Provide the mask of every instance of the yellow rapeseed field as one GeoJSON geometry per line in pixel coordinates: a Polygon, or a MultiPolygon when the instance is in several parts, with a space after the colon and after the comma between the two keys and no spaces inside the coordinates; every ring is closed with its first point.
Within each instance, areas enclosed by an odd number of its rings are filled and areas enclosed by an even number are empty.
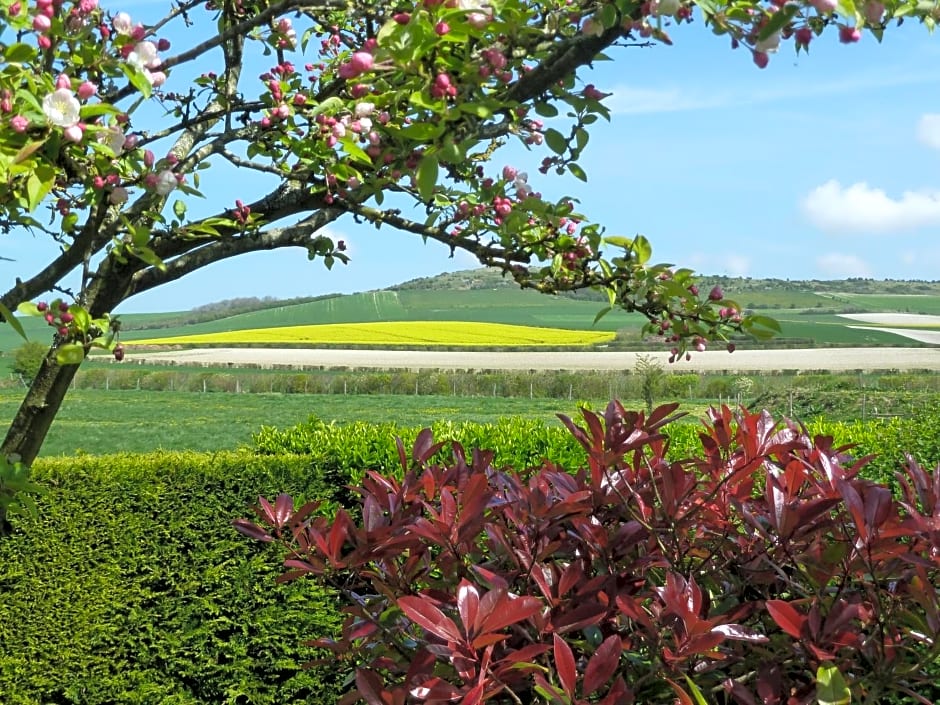
{"type": "Polygon", "coordinates": [[[278,344],[408,346],[539,347],[585,346],[612,341],[616,335],[610,332],[571,330],[491,323],[444,321],[403,321],[399,322],[379,322],[278,327],[127,341],[125,345],[159,345],[278,344]]]}

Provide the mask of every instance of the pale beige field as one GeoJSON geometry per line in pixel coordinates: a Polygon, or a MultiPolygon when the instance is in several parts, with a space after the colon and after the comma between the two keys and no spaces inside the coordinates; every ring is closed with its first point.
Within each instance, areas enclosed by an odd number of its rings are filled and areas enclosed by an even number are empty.
{"type": "Polygon", "coordinates": [[[925,314],[893,313],[864,313],[860,314],[840,314],[840,317],[865,323],[873,324],[868,326],[861,325],[847,327],[864,330],[876,330],[894,334],[920,342],[935,345],[940,345],[940,330],[935,329],[940,326],[940,316],[925,314]]]}
{"type": "MultiPolygon", "coordinates": [[[[319,349],[205,348],[198,349],[127,354],[126,362],[136,362],[216,366],[220,365],[273,367],[370,369],[549,370],[633,370],[639,352],[461,352],[319,349]]],[[[691,361],[667,365],[667,352],[649,354],[675,372],[770,372],[786,370],[810,371],[895,370],[940,370],[940,348],[840,348],[835,349],[763,350],[738,350],[732,354],[720,351],[693,354],[691,361]]]]}

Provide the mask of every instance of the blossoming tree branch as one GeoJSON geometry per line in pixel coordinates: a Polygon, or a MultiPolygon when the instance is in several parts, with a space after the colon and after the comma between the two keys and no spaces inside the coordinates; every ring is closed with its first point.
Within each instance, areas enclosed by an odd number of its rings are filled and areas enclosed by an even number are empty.
{"type": "Polygon", "coordinates": [[[27,272],[0,295],[0,315],[15,327],[14,310],[44,316],[55,334],[51,349],[2,445],[2,456],[33,461],[79,363],[94,345],[123,356],[109,312],[125,300],[218,261],[250,252],[297,246],[329,267],[348,258],[323,228],[343,217],[402,230],[471,253],[483,264],[499,267],[522,286],[552,292],[595,286],[608,292],[610,307],[639,312],[649,320],[649,331],[665,337],[675,356],[725,342],[731,333],[770,334],[773,322],[747,317],[718,290],[699,292],[689,270],[654,264],[645,237],[608,235],[568,198],[549,200],[538,192],[550,175],[588,178],[579,164],[594,122],[609,119],[604,92],[582,76],[598,57],[628,62],[631,51],[679,42],[687,24],[701,22],[761,68],[785,45],[804,51],[823,34],[849,44],[911,16],[933,28],[936,6],[911,0],[817,0],[795,2],[744,0],[395,0],[181,0],[170,3],[162,20],[144,25],[118,6],[106,9],[95,0],[2,0],[0,44],[0,224],[7,237],[50,237],[59,244],[58,254],[38,272],[27,272]],[[254,171],[268,188],[195,209],[202,178],[229,169],[254,171]],[[516,140],[530,149],[531,164],[506,164],[499,149],[516,140]]]}

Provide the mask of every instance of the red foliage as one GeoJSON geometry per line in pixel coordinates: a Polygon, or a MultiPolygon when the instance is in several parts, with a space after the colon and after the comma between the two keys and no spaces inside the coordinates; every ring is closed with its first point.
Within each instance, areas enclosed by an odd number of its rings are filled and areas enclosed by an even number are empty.
{"type": "Polygon", "coordinates": [[[570,473],[547,462],[533,470],[493,469],[490,453],[453,446],[453,464],[427,464],[441,446],[422,432],[409,459],[399,442],[403,479],[368,472],[363,483],[361,521],[341,510],[335,517],[314,516],[315,503],[293,511],[284,495],[255,509],[262,523],[238,520],[235,528],[254,539],[281,541],[287,548],[285,580],[311,574],[349,598],[342,638],[313,641],[355,669],[355,689],[345,701],[365,700],[369,705],[548,701],[574,704],[693,703],[702,691],[712,701],[757,705],[815,703],[817,667],[837,666],[858,702],[879,702],[882,694],[901,693],[928,704],[934,679],[925,670],[936,659],[940,629],[940,469],[930,475],[911,460],[899,475],[902,497],[858,475],[865,461],[853,462],[825,436],[812,439],[796,424],[777,425],[768,414],[712,410],[703,428],[701,456],[674,463],[665,459],[668,440],[661,430],[677,407],[664,405],[647,417],[611,403],[602,416],[583,410],[584,428],[561,418],[588,453],[586,467],[570,473]]]}

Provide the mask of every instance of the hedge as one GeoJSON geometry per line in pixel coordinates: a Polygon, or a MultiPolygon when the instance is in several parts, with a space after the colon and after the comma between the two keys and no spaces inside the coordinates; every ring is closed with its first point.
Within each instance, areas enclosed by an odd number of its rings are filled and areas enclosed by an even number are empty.
{"type": "Polygon", "coordinates": [[[41,461],[35,465],[35,478],[48,488],[35,519],[19,522],[13,535],[0,541],[0,701],[6,705],[77,703],[162,704],[331,702],[339,689],[332,669],[302,671],[300,666],[314,655],[302,642],[337,629],[338,611],[331,597],[310,581],[274,587],[280,561],[274,552],[244,540],[232,530],[231,519],[244,515],[259,493],[294,492],[303,497],[330,496],[333,492],[312,469],[309,458],[294,456],[263,457],[244,452],[208,454],[185,453],[83,457],[41,461]]]}

